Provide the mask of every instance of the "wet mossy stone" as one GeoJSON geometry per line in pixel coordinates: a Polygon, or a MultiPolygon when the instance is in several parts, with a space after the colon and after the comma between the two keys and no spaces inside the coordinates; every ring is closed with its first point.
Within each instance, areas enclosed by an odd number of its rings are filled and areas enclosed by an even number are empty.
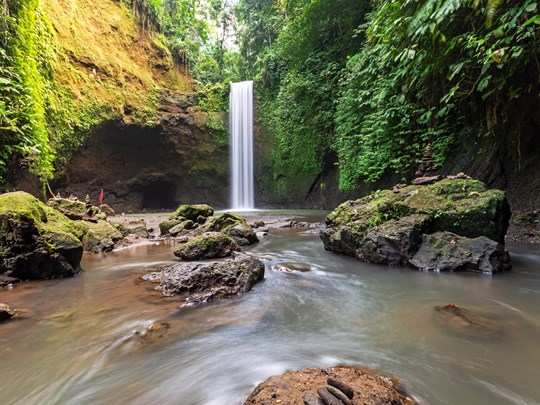
{"type": "Polygon", "coordinates": [[[320,233],[325,249],[338,253],[354,256],[367,262],[395,265],[407,265],[422,243],[422,235],[437,232],[448,232],[469,238],[485,237],[503,245],[511,214],[508,202],[503,191],[487,189],[484,183],[470,179],[445,179],[434,184],[424,185],[413,185],[402,188],[397,194],[391,190],[382,190],[360,199],[348,201],[340,205],[326,217],[326,228],[320,233]]]}
{"type": "Polygon", "coordinates": [[[243,246],[258,242],[259,241],[251,225],[248,224],[244,217],[233,213],[224,213],[218,217],[212,218],[201,228],[206,231],[221,232],[234,238],[238,244],[243,246]]]}
{"type": "Polygon", "coordinates": [[[84,250],[95,253],[108,252],[113,250],[115,243],[123,237],[122,232],[108,222],[102,220],[98,220],[97,223],[85,222],[87,229],[82,239],[84,250]]]}
{"type": "Polygon", "coordinates": [[[85,230],[61,213],[47,206],[28,193],[22,192],[13,192],[0,195],[0,273],[20,279],[38,279],[59,278],[71,276],[79,272],[83,249],[79,239],[85,230]]]}
{"type": "Polygon", "coordinates": [[[163,237],[170,234],[170,229],[179,224],[185,221],[186,219],[182,217],[179,217],[179,218],[171,220],[166,221],[159,223],[160,233],[163,237]]]}
{"type": "Polygon", "coordinates": [[[189,230],[193,228],[194,224],[194,222],[190,220],[185,220],[176,225],[171,228],[170,227],[169,234],[172,236],[176,236],[180,234],[185,230],[189,230]]]}
{"type": "Polygon", "coordinates": [[[214,213],[214,209],[210,206],[206,204],[198,204],[196,205],[183,205],[179,206],[175,212],[169,217],[169,220],[176,220],[182,218],[197,222],[197,217],[201,216],[205,218],[212,216],[214,213]]]}
{"type": "Polygon", "coordinates": [[[229,236],[219,232],[206,232],[191,239],[187,242],[179,246],[179,249],[174,252],[174,254],[184,260],[202,260],[226,257],[231,256],[234,251],[239,249],[238,244],[229,236]]]}
{"type": "Polygon", "coordinates": [[[48,200],[47,205],[59,211],[65,215],[69,218],[73,220],[81,220],[85,215],[87,211],[86,205],[84,202],[76,200],[72,200],[64,198],[55,197],[48,200]]]}

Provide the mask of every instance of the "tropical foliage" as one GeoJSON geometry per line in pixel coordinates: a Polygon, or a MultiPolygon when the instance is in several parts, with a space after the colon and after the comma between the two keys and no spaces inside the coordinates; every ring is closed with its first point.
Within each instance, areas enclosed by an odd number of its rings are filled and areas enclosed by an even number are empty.
{"type": "Polygon", "coordinates": [[[362,182],[375,182],[385,173],[395,173],[407,177],[427,143],[431,141],[436,159],[440,165],[451,155],[453,148],[485,136],[495,137],[512,129],[507,117],[513,113],[519,119],[519,103],[526,97],[537,101],[540,67],[539,9],[537,1],[481,0],[454,0],[340,1],[314,0],[308,2],[268,0],[240,1],[240,16],[244,25],[241,48],[245,63],[243,71],[257,80],[262,131],[275,140],[268,166],[271,173],[312,172],[319,170],[330,151],[337,153],[341,190],[352,190],[362,182]]]}

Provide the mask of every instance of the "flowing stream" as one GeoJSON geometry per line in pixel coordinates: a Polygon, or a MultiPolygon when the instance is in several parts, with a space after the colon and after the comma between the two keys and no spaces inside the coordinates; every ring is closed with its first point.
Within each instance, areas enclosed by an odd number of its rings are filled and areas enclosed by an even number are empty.
{"type": "Polygon", "coordinates": [[[104,255],[85,255],[83,262],[84,273],[72,279],[25,283],[12,290],[0,292],[0,301],[22,311],[21,317],[0,325],[0,404],[129,404],[228,405],[241,404],[255,385],[270,376],[292,369],[343,364],[375,368],[400,378],[412,396],[422,404],[540,404],[540,246],[509,244],[514,264],[513,271],[492,277],[477,274],[429,273],[364,264],[354,259],[325,252],[317,235],[302,233],[303,229],[287,229],[274,232],[247,252],[265,260],[266,279],[246,295],[181,310],[175,299],[161,297],[153,291],[153,284],[139,281],[141,275],[175,261],[172,244],[146,245],[104,255]],[[502,337],[492,340],[478,339],[452,334],[436,321],[435,305],[454,303],[487,316],[505,328],[502,337]],[[161,339],[145,341],[138,335],[155,321],[167,322],[171,327],[161,339]],[[311,267],[309,272],[286,273],[270,270],[278,263],[301,263],[311,267]]]}
{"type": "Polygon", "coordinates": [[[230,102],[230,129],[231,161],[232,171],[231,175],[232,191],[232,207],[237,210],[254,209],[253,152],[253,81],[245,81],[237,83],[231,83],[230,102]]]}

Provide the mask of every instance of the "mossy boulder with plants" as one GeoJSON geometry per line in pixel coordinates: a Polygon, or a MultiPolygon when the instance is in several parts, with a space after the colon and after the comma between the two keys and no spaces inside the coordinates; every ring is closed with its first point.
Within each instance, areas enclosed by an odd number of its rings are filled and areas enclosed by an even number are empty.
{"type": "MultiPolygon", "coordinates": [[[[320,233],[325,249],[338,253],[353,256],[368,262],[393,265],[414,265],[411,260],[425,240],[424,236],[438,232],[447,232],[466,238],[486,237],[498,244],[503,244],[511,213],[504,191],[490,190],[480,181],[468,179],[445,179],[430,185],[408,186],[396,192],[389,190],[379,191],[360,199],[343,203],[326,217],[326,228],[320,233]]],[[[495,271],[510,267],[506,264],[494,267],[495,271]]],[[[480,271],[491,272],[484,265],[480,271]]],[[[461,269],[468,266],[457,266],[461,269]]]]}
{"type": "Polygon", "coordinates": [[[238,245],[233,238],[222,233],[218,232],[206,232],[191,239],[187,242],[180,245],[179,249],[174,252],[174,254],[184,260],[203,260],[226,257],[231,256],[234,251],[239,249],[238,245]]]}
{"type": "Polygon", "coordinates": [[[79,238],[85,230],[72,222],[69,218],[47,206],[28,193],[22,192],[13,192],[0,195],[0,274],[20,279],[47,279],[68,277],[80,272],[80,261],[82,257],[83,248],[79,238]]]}

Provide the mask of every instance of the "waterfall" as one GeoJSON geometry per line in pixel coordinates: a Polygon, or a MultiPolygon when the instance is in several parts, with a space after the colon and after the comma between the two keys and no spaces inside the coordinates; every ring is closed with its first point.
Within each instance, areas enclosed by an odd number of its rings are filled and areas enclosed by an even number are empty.
{"type": "Polygon", "coordinates": [[[254,209],[254,195],[253,146],[253,81],[245,81],[237,83],[231,83],[230,102],[230,129],[232,192],[232,209],[254,209]]]}

